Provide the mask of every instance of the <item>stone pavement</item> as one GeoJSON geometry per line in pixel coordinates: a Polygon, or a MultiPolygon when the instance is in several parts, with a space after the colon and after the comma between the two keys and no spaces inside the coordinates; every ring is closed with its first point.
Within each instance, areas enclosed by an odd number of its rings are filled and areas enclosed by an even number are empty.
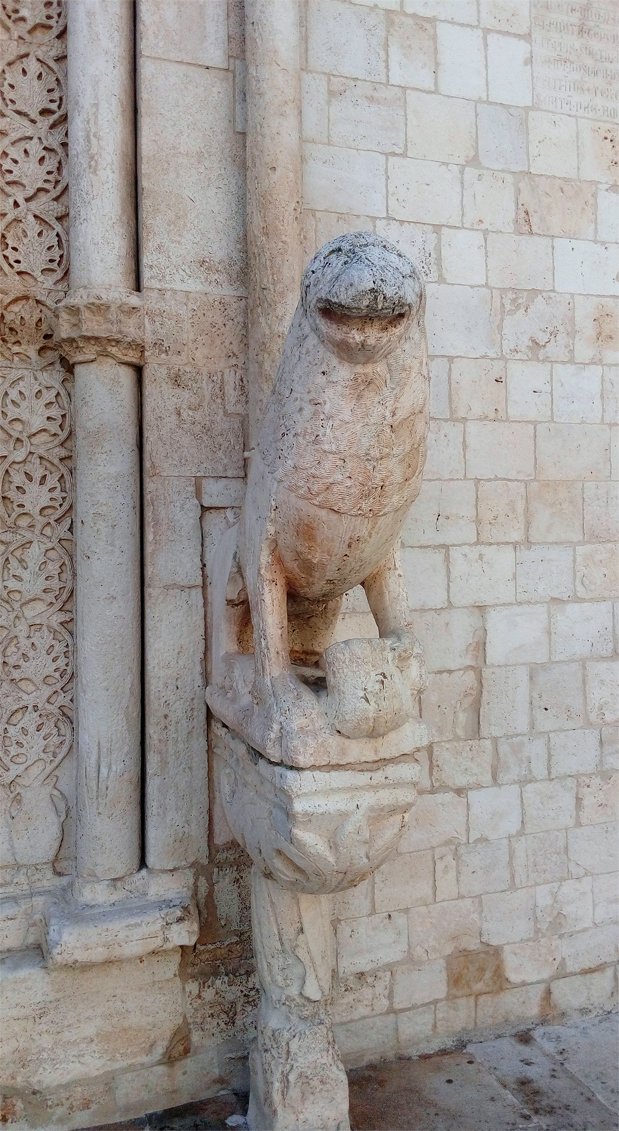
{"type": "MultiPolygon", "coordinates": [[[[613,1014],[560,1026],[545,1026],[511,1036],[468,1044],[463,1050],[357,1069],[349,1072],[351,1123],[353,1131],[551,1131],[617,1131],[619,1124],[619,1018],[613,1014]]],[[[96,1130],[101,1131],[228,1131],[229,1127],[243,1129],[247,1097],[227,1093],[208,1100],[96,1130]]]]}

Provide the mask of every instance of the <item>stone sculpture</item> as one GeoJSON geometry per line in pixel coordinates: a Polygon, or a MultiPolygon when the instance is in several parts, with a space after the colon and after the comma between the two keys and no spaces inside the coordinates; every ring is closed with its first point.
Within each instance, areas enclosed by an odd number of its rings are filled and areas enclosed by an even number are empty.
{"type": "Polygon", "coordinates": [[[411,626],[397,548],[401,525],[421,485],[428,421],[428,383],[424,324],[424,287],[416,267],[392,245],[370,233],[356,232],[336,238],[319,251],[304,272],[299,302],[253,452],[242,513],[220,545],[211,582],[211,678],[206,698],[216,717],[213,745],[219,790],[232,831],[254,859],[252,917],[257,965],[263,992],[252,1059],[251,1128],[347,1129],[347,1084],[328,1018],[332,963],[328,893],[352,887],[385,861],[396,849],[415,796],[416,752],[427,741],[416,703],[424,682],[423,659],[411,626]],[[378,630],[378,638],[331,642],[345,592],[362,584],[378,630]]]}

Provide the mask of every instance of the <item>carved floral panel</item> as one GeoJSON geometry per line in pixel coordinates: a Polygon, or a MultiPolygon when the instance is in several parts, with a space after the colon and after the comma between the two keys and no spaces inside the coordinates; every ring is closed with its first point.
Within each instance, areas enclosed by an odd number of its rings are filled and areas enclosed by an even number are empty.
{"type": "Polygon", "coordinates": [[[64,0],[0,0],[0,572],[0,866],[40,864],[53,860],[61,842],[66,803],[57,786],[58,770],[72,746],[72,665],[71,410],[69,377],[52,345],[50,310],[66,293],[68,261],[67,210],[67,144],[64,0]]]}

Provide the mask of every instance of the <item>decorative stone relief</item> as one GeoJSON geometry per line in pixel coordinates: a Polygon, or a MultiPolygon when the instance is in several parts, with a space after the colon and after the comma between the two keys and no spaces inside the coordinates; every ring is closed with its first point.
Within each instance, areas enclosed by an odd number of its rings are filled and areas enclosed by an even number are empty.
{"type": "Polygon", "coordinates": [[[395,852],[414,801],[418,770],[415,753],[428,740],[416,706],[425,681],[423,658],[411,625],[397,545],[404,518],[421,485],[428,423],[428,393],[423,284],[415,266],[391,244],[369,233],[356,232],[335,239],[318,252],[303,275],[301,295],[251,458],[246,495],[239,520],[218,544],[211,581],[211,679],[206,698],[219,721],[212,727],[215,779],[228,824],[253,859],[252,928],[261,995],[257,1038],[251,1053],[251,1095],[247,1124],[257,1131],[349,1131],[347,1083],[329,1020],[332,962],[329,893],[357,885],[395,852]],[[331,642],[345,592],[363,585],[380,637],[331,642]]]}
{"type": "Polygon", "coordinates": [[[67,287],[68,252],[66,226],[67,212],[65,78],[65,12],[61,0],[0,0],[0,23],[4,37],[0,42],[0,576],[0,865],[45,863],[54,859],[60,844],[67,802],[56,787],[58,767],[72,747],[72,667],[71,410],[69,378],[53,345],[52,314],[67,287]]]}

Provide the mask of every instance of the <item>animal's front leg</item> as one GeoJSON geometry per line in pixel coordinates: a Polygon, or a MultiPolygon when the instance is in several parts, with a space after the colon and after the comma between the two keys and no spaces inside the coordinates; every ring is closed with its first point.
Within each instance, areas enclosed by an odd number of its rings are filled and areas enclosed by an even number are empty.
{"type": "Polygon", "coordinates": [[[421,646],[414,633],[410,618],[408,598],[397,552],[394,548],[386,560],[363,583],[369,605],[377,625],[380,637],[393,642],[398,664],[401,668],[409,666],[409,682],[420,690],[426,685],[426,673],[421,646]]]}

